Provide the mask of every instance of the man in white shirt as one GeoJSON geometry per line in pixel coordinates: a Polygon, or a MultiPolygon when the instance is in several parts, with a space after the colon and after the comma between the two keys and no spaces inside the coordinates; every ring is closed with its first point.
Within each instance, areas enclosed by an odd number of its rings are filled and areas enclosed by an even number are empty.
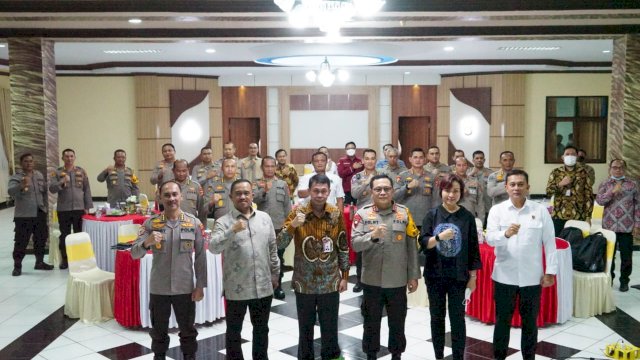
{"type": "Polygon", "coordinates": [[[494,297],[496,308],[496,322],[493,339],[495,359],[502,360],[506,358],[512,317],[515,307],[516,297],[520,298],[519,306],[522,322],[521,352],[524,360],[534,360],[538,333],[536,321],[540,306],[541,288],[553,285],[558,266],[556,252],[554,226],[546,207],[526,199],[529,188],[527,172],[520,170],[510,170],[505,177],[505,185],[509,200],[493,206],[489,213],[487,227],[487,243],[494,248],[496,257],[492,278],[494,282],[494,297]],[[546,271],[543,267],[542,252],[543,245],[546,259],[546,271]]]}
{"type": "Polygon", "coordinates": [[[336,175],[326,172],[327,156],[324,152],[317,152],[312,155],[312,164],[314,168],[314,172],[303,176],[300,179],[298,187],[296,191],[298,196],[301,200],[301,204],[306,204],[309,199],[309,181],[315,174],[322,174],[327,176],[331,180],[330,189],[330,193],[327,199],[327,203],[338,207],[342,212],[345,194],[344,193],[342,185],[342,179],[336,175]]]}

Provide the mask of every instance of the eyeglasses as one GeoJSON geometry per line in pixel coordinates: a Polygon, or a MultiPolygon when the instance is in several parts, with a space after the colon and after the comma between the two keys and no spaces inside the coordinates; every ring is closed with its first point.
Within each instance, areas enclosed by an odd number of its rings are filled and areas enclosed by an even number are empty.
{"type": "Polygon", "coordinates": [[[389,193],[394,189],[391,187],[377,187],[372,189],[373,191],[374,192],[379,194],[380,193],[384,191],[385,193],[389,193]]]}

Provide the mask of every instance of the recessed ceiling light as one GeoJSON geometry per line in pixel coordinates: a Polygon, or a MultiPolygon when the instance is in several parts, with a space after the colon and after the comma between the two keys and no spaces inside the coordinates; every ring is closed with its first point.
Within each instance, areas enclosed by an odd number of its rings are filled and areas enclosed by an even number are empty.
{"type": "Polygon", "coordinates": [[[502,46],[504,47],[499,47],[498,50],[505,51],[553,51],[561,49],[561,47],[557,46],[502,46]]]}
{"type": "Polygon", "coordinates": [[[601,52],[605,53],[609,53],[612,51],[608,50],[604,50],[601,52]]]}
{"type": "Polygon", "coordinates": [[[143,21],[141,19],[137,18],[131,18],[133,19],[129,19],[128,22],[132,24],[139,24],[143,21]]]}
{"type": "Polygon", "coordinates": [[[205,50],[205,52],[211,54],[216,52],[216,50],[212,48],[209,48],[205,50]]]}
{"type": "Polygon", "coordinates": [[[245,75],[249,76],[253,76],[253,73],[249,72],[245,75]]]}
{"type": "Polygon", "coordinates": [[[454,49],[454,47],[452,46],[447,46],[442,49],[445,51],[453,51],[454,49]]]}
{"type": "Polygon", "coordinates": [[[4,48],[6,45],[4,44],[0,44],[0,48],[4,48]]]}
{"type": "Polygon", "coordinates": [[[404,74],[407,75],[411,74],[411,72],[407,71],[405,71],[404,74]]]}
{"type": "Polygon", "coordinates": [[[102,51],[106,54],[153,54],[160,53],[163,51],[159,49],[134,49],[132,50],[104,50],[102,51]]]}

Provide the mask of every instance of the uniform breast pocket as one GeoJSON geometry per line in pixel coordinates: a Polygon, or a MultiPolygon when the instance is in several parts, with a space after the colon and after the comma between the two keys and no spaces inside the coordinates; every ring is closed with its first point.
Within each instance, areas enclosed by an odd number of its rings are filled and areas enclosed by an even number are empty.
{"type": "Polygon", "coordinates": [[[193,251],[195,240],[195,233],[193,232],[181,232],[180,237],[180,251],[181,253],[185,253],[193,251]]]}
{"type": "Polygon", "coordinates": [[[538,221],[527,223],[524,229],[521,228],[519,232],[519,237],[521,241],[527,244],[530,244],[537,240],[541,239],[542,229],[542,222],[538,221]],[[523,234],[523,230],[525,230],[523,234]]]}
{"type": "Polygon", "coordinates": [[[276,191],[276,201],[280,202],[284,202],[285,200],[285,190],[280,188],[277,188],[276,191]]]}
{"type": "Polygon", "coordinates": [[[46,188],[44,180],[37,180],[38,188],[39,192],[43,192],[46,191],[46,188]]]}
{"type": "Polygon", "coordinates": [[[395,243],[403,242],[405,238],[406,227],[405,224],[398,223],[394,223],[392,226],[393,235],[393,239],[391,240],[395,243]]]}

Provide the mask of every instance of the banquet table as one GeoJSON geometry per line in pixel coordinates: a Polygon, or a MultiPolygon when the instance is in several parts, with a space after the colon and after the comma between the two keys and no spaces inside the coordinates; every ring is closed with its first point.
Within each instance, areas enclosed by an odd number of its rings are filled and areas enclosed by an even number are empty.
{"type": "Polygon", "coordinates": [[[89,234],[92,244],[98,267],[105,271],[114,272],[115,266],[115,252],[111,247],[117,244],[118,234],[118,229],[121,225],[130,224],[143,224],[148,217],[140,215],[108,216],[103,216],[98,218],[93,215],[83,215],[83,231],[89,234]]]}
{"type": "MultiPolygon", "coordinates": [[[[538,326],[542,326],[559,323],[563,323],[570,319],[572,310],[572,272],[571,249],[567,242],[561,239],[556,239],[556,243],[558,262],[558,272],[554,285],[542,289],[540,309],[536,322],[538,326]]],[[[485,243],[479,245],[482,268],[477,271],[477,288],[472,294],[466,313],[470,316],[479,319],[482,323],[495,324],[494,284],[491,278],[495,260],[494,248],[485,243]]],[[[512,320],[512,326],[521,326],[521,318],[517,303],[512,320]]]]}
{"type": "MultiPolygon", "coordinates": [[[[150,313],[148,308],[149,300],[149,282],[153,258],[153,254],[149,252],[141,259],[133,259],[129,250],[117,250],[115,258],[114,307],[114,317],[119,324],[126,327],[151,327],[150,313]]],[[[221,255],[216,255],[206,250],[207,262],[207,286],[204,290],[204,299],[196,303],[196,310],[195,323],[200,324],[214,321],[225,316],[222,277],[222,266],[221,255]]],[[[178,327],[173,311],[168,325],[172,328],[178,327]]]]}

